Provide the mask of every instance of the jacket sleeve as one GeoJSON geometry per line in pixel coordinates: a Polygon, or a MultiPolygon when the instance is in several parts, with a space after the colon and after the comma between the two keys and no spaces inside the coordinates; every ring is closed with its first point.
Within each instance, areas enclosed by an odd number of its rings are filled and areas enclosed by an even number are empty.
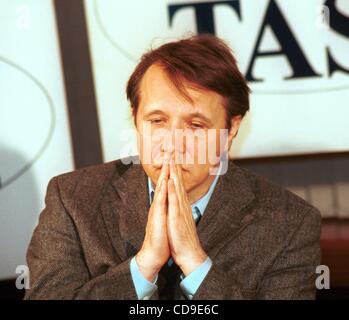
{"type": "Polygon", "coordinates": [[[27,260],[29,269],[30,281],[30,287],[26,292],[25,299],[137,299],[130,272],[130,258],[111,267],[102,275],[92,278],[86,265],[78,234],[73,221],[65,208],[60,195],[57,177],[51,180],[48,186],[45,201],[46,205],[40,216],[38,225],[34,231],[27,253],[27,260]]]}
{"type": "Polygon", "coordinates": [[[211,268],[205,278],[196,292],[193,296],[193,300],[228,300],[233,298],[236,299],[244,299],[244,298],[240,290],[239,286],[234,284],[234,280],[228,277],[226,273],[213,261],[211,268]]]}
{"type": "Polygon", "coordinates": [[[320,213],[317,209],[313,208],[304,214],[303,220],[293,234],[286,248],[279,254],[268,273],[265,276],[258,291],[258,299],[315,299],[316,293],[316,288],[315,284],[316,278],[316,268],[320,263],[321,252],[320,245],[321,219],[320,213]]]}

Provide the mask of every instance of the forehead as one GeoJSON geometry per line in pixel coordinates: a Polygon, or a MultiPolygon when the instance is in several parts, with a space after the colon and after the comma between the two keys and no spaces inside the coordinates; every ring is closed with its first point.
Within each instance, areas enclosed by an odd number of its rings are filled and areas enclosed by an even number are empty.
{"type": "Polygon", "coordinates": [[[143,112],[147,112],[153,109],[161,109],[168,112],[186,113],[199,112],[197,111],[203,112],[208,116],[214,117],[217,113],[224,112],[223,105],[223,98],[218,94],[212,91],[208,90],[194,88],[188,84],[184,87],[194,103],[186,100],[174,85],[159,65],[153,65],[148,68],[141,81],[140,86],[140,103],[139,107],[143,112]]]}

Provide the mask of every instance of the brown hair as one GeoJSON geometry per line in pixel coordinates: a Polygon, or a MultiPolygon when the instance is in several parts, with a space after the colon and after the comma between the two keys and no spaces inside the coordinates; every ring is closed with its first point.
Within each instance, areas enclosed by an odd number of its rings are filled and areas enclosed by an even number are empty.
{"type": "Polygon", "coordinates": [[[129,79],[126,90],[127,98],[130,101],[133,115],[135,120],[140,100],[140,85],[142,78],[149,67],[154,64],[161,66],[170,80],[184,98],[192,103],[192,100],[185,89],[185,85],[189,84],[194,88],[210,90],[215,92],[223,97],[225,101],[224,107],[226,111],[226,126],[230,130],[230,118],[241,114],[242,118],[249,109],[249,96],[250,90],[244,77],[238,69],[236,60],[229,46],[222,40],[210,34],[201,34],[177,41],[165,44],[156,49],[152,49],[145,53],[129,79]]]}

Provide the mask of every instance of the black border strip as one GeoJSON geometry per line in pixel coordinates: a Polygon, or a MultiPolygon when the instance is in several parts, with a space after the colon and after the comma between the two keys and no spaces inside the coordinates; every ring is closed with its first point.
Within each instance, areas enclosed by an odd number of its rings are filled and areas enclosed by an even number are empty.
{"type": "Polygon", "coordinates": [[[321,160],[327,160],[335,158],[336,159],[349,159],[349,151],[337,151],[339,152],[333,151],[335,152],[324,152],[304,154],[290,154],[270,156],[249,157],[243,158],[233,158],[234,162],[239,164],[260,163],[272,163],[283,162],[302,161],[318,159],[321,160]]]}
{"type": "Polygon", "coordinates": [[[65,85],[66,98],[68,110],[75,167],[76,169],[91,165],[98,164],[103,162],[103,156],[101,143],[94,84],[90,53],[89,48],[87,28],[84,8],[82,0],[54,0],[55,11],[64,77],[65,85]]]}

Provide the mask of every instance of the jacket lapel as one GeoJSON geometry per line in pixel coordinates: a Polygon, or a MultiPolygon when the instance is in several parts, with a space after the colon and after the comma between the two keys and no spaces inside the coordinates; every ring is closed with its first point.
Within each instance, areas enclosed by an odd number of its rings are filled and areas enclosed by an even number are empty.
{"type": "Polygon", "coordinates": [[[147,185],[147,177],[141,165],[137,164],[124,165],[119,162],[116,166],[116,172],[101,204],[101,211],[111,240],[114,248],[123,257],[119,257],[123,260],[137,253],[143,242],[145,233],[145,229],[149,207],[149,201],[147,185]]]}
{"type": "Polygon", "coordinates": [[[205,212],[198,225],[198,234],[202,245],[207,254],[213,259],[224,245],[231,241],[249,224],[253,221],[255,215],[247,212],[246,208],[248,207],[255,197],[249,181],[242,170],[230,160],[227,173],[219,177],[214,191],[205,212]]]}

